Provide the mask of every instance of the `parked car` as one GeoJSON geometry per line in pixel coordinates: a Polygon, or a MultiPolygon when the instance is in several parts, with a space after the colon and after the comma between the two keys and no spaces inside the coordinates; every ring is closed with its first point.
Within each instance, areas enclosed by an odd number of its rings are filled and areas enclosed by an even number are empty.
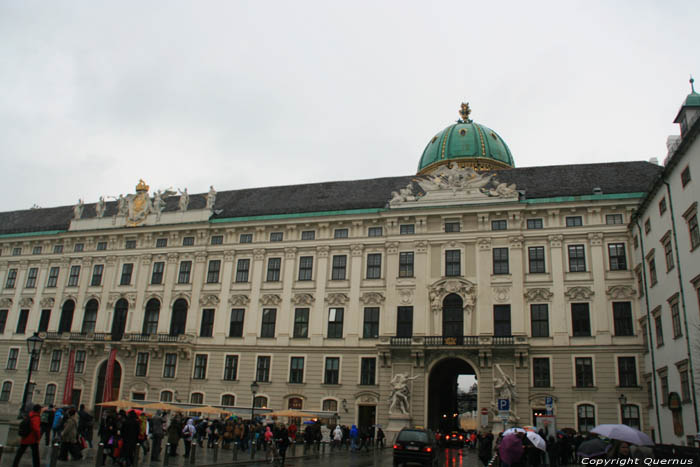
{"type": "Polygon", "coordinates": [[[412,464],[418,464],[424,466],[437,467],[438,463],[438,447],[434,435],[430,430],[419,428],[404,428],[399,433],[393,446],[393,463],[394,467],[401,465],[412,464]]]}

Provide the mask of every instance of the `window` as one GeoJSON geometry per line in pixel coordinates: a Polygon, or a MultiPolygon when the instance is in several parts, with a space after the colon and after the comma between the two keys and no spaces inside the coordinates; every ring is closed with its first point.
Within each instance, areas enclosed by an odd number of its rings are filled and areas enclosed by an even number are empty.
{"type": "Polygon", "coordinates": [[[633,243],[634,249],[638,249],[639,247],[639,239],[637,235],[634,235],[633,238],[633,243]]]}
{"type": "Polygon", "coordinates": [[[691,247],[692,250],[700,246],[700,231],[698,225],[697,217],[697,213],[692,213],[692,215],[688,215],[686,218],[688,225],[691,247]]]}
{"type": "Polygon", "coordinates": [[[283,232],[271,232],[270,235],[270,242],[279,242],[283,241],[283,232]]]}
{"type": "Polygon", "coordinates": [[[647,259],[649,271],[650,285],[653,286],[657,283],[657,277],[655,263],[655,258],[652,256],[647,259]]]}
{"type": "Polygon", "coordinates": [[[215,309],[203,309],[202,314],[200,330],[200,337],[212,337],[213,333],[214,321],[215,313],[215,309]]]}
{"type": "Polygon", "coordinates": [[[637,283],[638,293],[640,298],[644,296],[644,291],[643,280],[642,271],[638,269],[635,272],[637,283]]]}
{"type": "Polygon", "coordinates": [[[238,355],[226,355],[225,359],[224,368],[224,374],[223,379],[227,381],[234,381],[237,379],[238,355]]]}
{"type": "Polygon", "coordinates": [[[661,388],[662,398],[661,404],[664,405],[668,404],[669,386],[668,378],[665,368],[663,371],[659,371],[660,375],[660,384],[661,388]]]}
{"type": "Polygon", "coordinates": [[[222,245],[223,243],[223,235],[212,235],[210,241],[211,245],[222,245]]]}
{"type": "Polygon", "coordinates": [[[306,231],[302,231],[301,236],[301,240],[304,241],[310,241],[315,240],[315,231],[313,230],[308,230],[306,231]]]}
{"type": "Polygon", "coordinates": [[[235,308],[231,310],[229,337],[242,337],[244,320],[244,309],[235,308]]]}
{"type": "Polygon", "coordinates": [[[595,409],[593,405],[587,404],[582,404],[577,407],[578,432],[581,433],[585,432],[589,432],[596,426],[595,417],[595,409]]]}
{"type": "Polygon", "coordinates": [[[367,266],[366,279],[377,279],[381,278],[381,265],[382,255],[377,253],[367,254],[367,266]]]}
{"type": "Polygon", "coordinates": [[[569,269],[570,272],[586,272],[585,256],[585,252],[584,245],[568,245],[569,269]]]}
{"type": "Polygon", "coordinates": [[[151,284],[162,284],[163,280],[164,268],[164,262],[154,262],[153,265],[152,275],[151,280],[151,284]]]}
{"type": "Polygon", "coordinates": [[[40,255],[42,252],[42,247],[40,246],[35,246],[32,251],[32,254],[35,255],[40,255]]]}
{"type": "Polygon", "coordinates": [[[447,234],[448,233],[460,232],[460,222],[458,221],[445,221],[444,226],[444,230],[447,234]]]}
{"type": "Polygon", "coordinates": [[[660,314],[657,314],[654,318],[655,330],[657,344],[657,348],[664,345],[663,330],[662,322],[660,314]]]}
{"type": "Polygon", "coordinates": [[[45,392],[45,396],[44,405],[46,406],[54,404],[55,400],[56,390],[56,385],[54,384],[48,384],[46,387],[45,392]]]}
{"type": "Polygon", "coordinates": [[[74,368],[74,372],[78,374],[84,373],[86,362],[86,351],[82,350],[77,350],[75,354],[74,368]]]}
{"type": "Polygon", "coordinates": [[[331,280],[346,280],[346,255],[334,255],[332,261],[332,273],[331,280]]]}
{"type": "Polygon", "coordinates": [[[74,252],[83,252],[84,250],[84,244],[82,243],[76,243],[74,246],[74,252]]]}
{"type": "Polygon", "coordinates": [[[267,397],[263,396],[255,396],[254,400],[253,401],[253,406],[257,408],[266,408],[267,406],[267,397]]]}
{"type": "Polygon", "coordinates": [[[52,288],[56,287],[60,269],[59,267],[51,267],[49,271],[49,273],[47,283],[47,288],[52,288]]]}
{"type": "Polygon", "coordinates": [[[136,247],[136,240],[126,240],[125,245],[125,249],[135,249],[136,247]]]}
{"type": "Polygon", "coordinates": [[[93,286],[100,286],[102,282],[102,278],[104,269],[104,265],[100,264],[97,264],[93,266],[93,273],[91,279],[90,285],[93,286]]]}
{"type": "Polygon", "coordinates": [[[6,402],[9,401],[11,393],[12,387],[12,382],[8,381],[4,381],[2,386],[2,390],[0,392],[0,401],[6,402]]]}
{"type": "Polygon", "coordinates": [[[172,402],[173,400],[173,395],[172,391],[169,391],[165,390],[167,391],[162,391],[160,395],[160,401],[163,402],[172,402]]]}
{"type": "Polygon", "coordinates": [[[70,332],[71,330],[73,318],[75,307],[75,302],[72,300],[67,300],[63,305],[58,328],[58,333],[70,332]]]}
{"type": "Polygon", "coordinates": [[[511,314],[510,305],[494,305],[494,336],[504,337],[507,336],[511,336],[511,314]]]}
{"type": "Polygon", "coordinates": [[[644,223],[644,228],[645,234],[649,234],[651,230],[651,228],[650,219],[646,219],[646,220],[644,223]]]}
{"type": "Polygon", "coordinates": [[[60,371],[62,355],[62,351],[60,350],[53,350],[52,353],[49,367],[49,371],[52,372],[58,372],[60,371]]]}
{"type": "Polygon", "coordinates": [[[527,219],[527,229],[543,229],[543,219],[541,218],[534,218],[530,219],[527,219]]]}
{"type": "Polygon", "coordinates": [[[577,227],[582,226],[582,217],[580,216],[567,216],[566,219],[566,227],[577,227]]]}
{"type": "Polygon", "coordinates": [[[614,271],[617,270],[627,270],[625,247],[624,243],[614,243],[608,244],[609,262],[610,266],[610,270],[614,271]]]}
{"type": "Polygon", "coordinates": [[[544,246],[539,246],[537,247],[528,247],[529,273],[545,273],[545,269],[544,246]]]}
{"type": "Polygon", "coordinates": [[[257,356],[256,377],[255,381],[260,382],[269,382],[270,370],[270,366],[271,356],[257,356]]]}
{"type": "Polygon", "coordinates": [[[383,234],[383,228],[381,227],[369,227],[368,230],[368,237],[381,237],[383,234]]]}
{"type": "Polygon", "coordinates": [[[156,239],[156,245],[155,243],[156,248],[163,248],[167,247],[167,238],[160,238],[156,239]]]}
{"type": "Polygon", "coordinates": [[[493,275],[500,275],[509,274],[509,267],[508,248],[493,248],[492,252],[493,258],[493,275]]]}
{"type": "Polygon", "coordinates": [[[235,282],[240,283],[244,283],[248,282],[250,262],[250,259],[238,259],[237,264],[236,277],[235,282]]]}
{"type": "Polygon", "coordinates": [[[176,353],[166,353],[165,356],[164,361],[163,378],[175,378],[176,373],[177,355],[176,353]]]}
{"type": "Polygon", "coordinates": [[[133,264],[131,263],[125,263],[127,264],[123,264],[122,272],[120,281],[120,285],[130,285],[132,276],[133,268],[133,264]]]}
{"type": "Polygon", "coordinates": [[[633,404],[625,404],[622,408],[622,424],[629,426],[638,430],[641,428],[640,420],[639,407],[633,404]]]}
{"type": "Polygon", "coordinates": [[[378,338],[379,322],[379,307],[364,307],[363,334],[363,338],[378,338]]]}
{"type": "Polygon", "coordinates": [[[36,281],[38,274],[38,268],[30,268],[28,271],[27,279],[25,288],[35,288],[36,286],[36,281]]]}
{"type": "Polygon", "coordinates": [[[68,286],[70,286],[74,287],[78,285],[80,272],[80,266],[78,265],[73,265],[70,269],[68,281],[68,286]]]}
{"type": "Polygon", "coordinates": [[[677,298],[670,302],[671,315],[672,319],[673,335],[674,339],[678,338],[683,336],[680,317],[679,308],[679,303],[677,298]]]}
{"type": "Polygon", "coordinates": [[[413,307],[398,307],[397,312],[397,326],[396,337],[412,337],[413,311],[413,307]]]}
{"type": "Polygon", "coordinates": [[[270,282],[277,282],[280,280],[281,258],[268,258],[268,265],[266,281],[270,282]]]}
{"type": "Polygon", "coordinates": [[[42,309],[41,312],[38,329],[38,332],[47,332],[48,330],[50,319],[51,313],[51,309],[42,309]]]}
{"type": "Polygon", "coordinates": [[[531,329],[532,337],[549,337],[548,309],[548,304],[533,304],[530,306],[531,310],[531,329]]]}
{"type": "Polygon", "coordinates": [[[295,311],[294,319],[293,338],[308,338],[309,313],[309,308],[296,308],[295,311]]]}
{"type": "Polygon", "coordinates": [[[0,334],[3,334],[5,330],[7,320],[8,310],[6,309],[2,309],[4,310],[0,310],[0,334]]]}
{"type": "Polygon", "coordinates": [[[411,235],[415,234],[415,228],[414,224],[401,224],[399,230],[400,235],[411,235]]]}
{"type": "Polygon", "coordinates": [[[340,229],[335,229],[334,232],[334,237],[335,239],[344,238],[348,238],[348,229],[346,228],[342,228],[340,229]]]}
{"type": "Polygon", "coordinates": [[[299,266],[298,281],[312,281],[313,265],[313,256],[300,256],[299,266]]]}
{"type": "Polygon", "coordinates": [[[461,275],[461,250],[445,250],[445,276],[452,277],[461,275]]]}
{"type": "Polygon", "coordinates": [[[591,357],[576,357],[575,360],[575,365],[576,387],[593,387],[594,384],[593,379],[593,365],[591,357]]]}
{"type": "Polygon", "coordinates": [[[507,230],[507,220],[496,220],[492,221],[491,226],[492,230],[507,230]]]}
{"type": "Polygon", "coordinates": [[[591,331],[589,309],[589,303],[571,303],[573,337],[586,337],[591,335],[591,331]]]}
{"type": "Polygon", "coordinates": [[[149,358],[149,352],[138,352],[137,355],[136,363],[135,376],[139,376],[143,377],[147,375],[149,358]]]}
{"type": "Polygon", "coordinates": [[[16,331],[16,334],[23,334],[25,333],[29,315],[29,310],[27,309],[20,310],[16,331]]]}
{"type": "Polygon", "coordinates": [[[690,401],[690,394],[689,373],[688,368],[684,367],[679,369],[679,373],[681,393],[681,397],[682,401],[690,401]]]}
{"type": "Polygon", "coordinates": [[[194,244],[194,237],[190,236],[188,236],[183,238],[183,246],[193,246],[194,244]]]}
{"type": "Polygon", "coordinates": [[[219,277],[221,265],[221,260],[210,260],[208,266],[207,279],[206,283],[219,283],[219,277]]]}
{"type": "Polygon", "coordinates": [[[8,270],[8,273],[6,281],[5,288],[11,289],[15,287],[15,285],[17,274],[17,269],[13,268],[8,270]]]}
{"type": "Polygon", "coordinates": [[[329,308],[328,334],[327,338],[343,338],[343,320],[344,308],[329,308]]]}
{"type": "Polygon", "coordinates": [[[146,304],[144,320],[142,332],[145,335],[157,334],[158,330],[159,315],[160,307],[160,302],[157,298],[152,298],[146,304]]]}
{"type": "Polygon", "coordinates": [[[551,387],[550,374],[549,358],[533,358],[533,387],[551,387]]]}
{"type": "Polygon", "coordinates": [[[681,178],[682,186],[684,187],[691,181],[691,177],[690,170],[688,166],[686,166],[681,173],[681,178]]]}
{"type": "Polygon", "coordinates": [[[376,383],[375,379],[376,371],[376,358],[361,358],[361,364],[360,385],[375,385],[376,383]]]}
{"type": "Polygon", "coordinates": [[[670,236],[668,236],[662,240],[663,244],[665,260],[666,264],[667,272],[673,269],[675,265],[673,255],[673,250],[670,236]]]}
{"type": "Polygon", "coordinates": [[[19,349],[17,348],[10,348],[8,354],[8,358],[7,362],[6,369],[11,370],[15,370],[17,366],[17,364],[19,353],[19,349]]]}
{"type": "Polygon", "coordinates": [[[98,242],[96,248],[97,251],[103,251],[107,250],[107,242],[98,242]]]}
{"type": "Polygon", "coordinates": [[[276,313],[276,309],[272,308],[267,308],[263,310],[261,332],[261,338],[274,338],[275,334],[276,313]]]}
{"type": "Polygon", "coordinates": [[[658,204],[659,210],[659,214],[662,215],[666,212],[667,208],[666,200],[664,196],[659,202],[658,204]]]}
{"type": "Polygon", "coordinates": [[[20,256],[22,253],[22,248],[20,247],[14,247],[12,251],[12,256],[20,256]]]}
{"type": "Polygon", "coordinates": [[[304,357],[291,357],[290,366],[289,383],[295,384],[299,384],[303,383],[304,371],[304,357]]]}
{"type": "Polygon", "coordinates": [[[193,379],[206,379],[207,364],[208,356],[207,354],[195,354],[194,368],[193,379]]]}
{"type": "Polygon", "coordinates": [[[252,243],[253,235],[250,233],[243,233],[245,234],[240,234],[239,239],[239,243],[243,243],[241,244],[248,243],[252,243]]]}
{"type": "Polygon", "coordinates": [[[325,361],[324,384],[339,384],[339,369],[340,357],[327,357],[325,361]]]}
{"type": "Polygon", "coordinates": [[[191,271],[192,263],[191,261],[181,261],[178,278],[178,284],[188,284],[190,281],[190,275],[191,271]]]}
{"type": "Polygon", "coordinates": [[[619,387],[637,387],[637,377],[635,357],[618,357],[618,367],[619,387]]]}
{"type": "Polygon", "coordinates": [[[97,299],[90,299],[87,303],[85,307],[85,312],[83,317],[83,321],[81,331],[84,333],[88,333],[96,331],[95,330],[98,310],[99,305],[97,299]]]}
{"type": "Polygon", "coordinates": [[[630,302],[613,302],[613,315],[615,336],[633,336],[634,334],[632,311],[630,302]]]}
{"type": "Polygon", "coordinates": [[[623,224],[623,215],[621,214],[607,214],[606,217],[606,224],[611,225],[616,225],[623,224]]]}
{"type": "Polygon", "coordinates": [[[53,252],[55,254],[62,254],[63,252],[63,245],[61,244],[56,244],[58,245],[54,245],[53,252]]]}
{"type": "Polygon", "coordinates": [[[221,397],[221,405],[227,407],[231,407],[235,406],[235,396],[230,394],[223,394],[221,397]]]}
{"type": "Polygon", "coordinates": [[[333,412],[337,412],[338,410],[338,403],[336,400],[330,399],[324,399],[322,403],[322,410],[324,411],[333,412]]]}
{"type": "Polygon", "coordinates": [[[193,404],[202,405],[203,403],[204,398],[202,393],[196,392],[191,394],[190,399],[190,403],[193,404]]]}
{"type": "Polygon", "coordinates": [[[399,252],[399,277],[414,277],[414,252],[399,252]]]}

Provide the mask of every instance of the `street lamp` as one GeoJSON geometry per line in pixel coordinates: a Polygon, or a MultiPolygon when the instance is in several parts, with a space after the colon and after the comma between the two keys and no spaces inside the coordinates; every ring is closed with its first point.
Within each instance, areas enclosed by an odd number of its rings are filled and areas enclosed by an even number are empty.
{"type": "Polygon", "coordinates": [[[31,377],[36,356],[40,353],[44,340],[38,336],[37,331],[32,336],[27,339],[27,346],[30,357],[30,360],[27,379],[24,390],[21,407],[20,408],[20,418],[25,410],[29,393],[28,389],[29,389],[31,382],[31,377]]]}
{"type": "Polygon", "coordinates": [[[620,404],[621,416],[621,423],[625,425],[625,422],[624,409],[627,403],[627,399],[625,395],[621,393],[618,399],[620,404]]]}
{"type": "Polygon", "coordinates": [[[251,385],[252,398],[251,413],[251,423],[254,419],[254,411],[255,397],[258,391],[259,387],[256,381],[254,381],[251,385]]]}

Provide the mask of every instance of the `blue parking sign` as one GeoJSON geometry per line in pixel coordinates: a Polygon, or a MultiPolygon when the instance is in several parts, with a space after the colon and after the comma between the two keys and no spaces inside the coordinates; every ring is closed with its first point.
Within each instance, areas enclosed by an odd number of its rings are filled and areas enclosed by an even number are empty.
{"type": "Polygon", "coordinates": [[[498,399],[498,410],[501,411],[509,411],[510,409],[510,400],[508,399],[498,399]]]}

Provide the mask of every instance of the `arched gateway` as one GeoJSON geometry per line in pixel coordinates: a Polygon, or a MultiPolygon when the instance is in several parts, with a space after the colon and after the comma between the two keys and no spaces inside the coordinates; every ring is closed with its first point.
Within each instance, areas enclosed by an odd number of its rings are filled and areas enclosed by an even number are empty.
{"type": "MultiPolygon", "coordinates": [[[[428,381],[427,425],[431,429],[451,430],[458,428],[458,414],[465,412],[469,397],[477,396],[458,396],[458,378],[463,375],[477,377],[476,372],[468,362],[460,358],[454,357],[446,357],[433,365],[429,372],[428,381]],[[460,399],[462,403],[460,408],[460,399]]],[[[472,403],[476,408],[476,399],[472,403]]],[[[463,392],[469,389],[462,387],[463,392]]]]}

